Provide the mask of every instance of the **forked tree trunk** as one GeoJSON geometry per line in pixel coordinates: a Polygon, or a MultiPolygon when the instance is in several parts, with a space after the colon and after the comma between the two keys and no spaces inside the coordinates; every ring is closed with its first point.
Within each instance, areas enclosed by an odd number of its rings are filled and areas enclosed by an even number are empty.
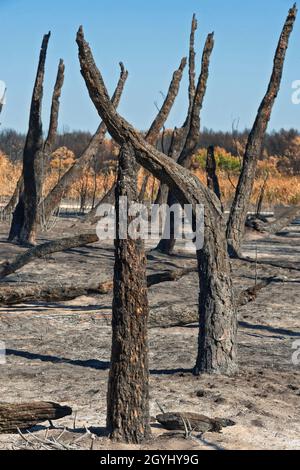
{"type": "Polygon", "coordinates": [[[249,135],[244,157],[242,169],[231,210],[228,222],[227,231],[228,246],[229,252],[232,257],[237,257],[241,256],[241,246],[245,230],[245,225],[255,178],[258,159],[261,155],[263,146],[263,142],[274,104],[279,91],[282,76],[285,57],[288,46],[289,38],[293,28],[297,13],[296,4],[290,10],[281,34],[275,56],[273,70],[268,89],[266,94],[259,108],[257,116],[253,127],[249,135]]]}
{"type": "Polygon", "coordinates": [[[218,178],[217,173],[217,166],[215,156],[214,147],[210,146],[207,150],[206,170],[207,178],[207,185],[210,190],[214,192],[220,201],[221,203],[221,192],[218,178]]]}
{"type": "Polygon", "coordinates": [[[146,266],[146,259],[142,240],[121,239],[121,224],[124,219],[130,221],[127,213],[121,212],[120,197],[127,197],[128,204],[138,201],[137,186],[137,165],[132,147],[128,144],[123,146],[120,156],[118,178],[116,189],[116,222],[117,232],[115,244],[114,293],[113,301],[111,369],[110,370],[107,400],[107,426],[111,434],[111,439],[125,441],[131,443],[139,443],[150,436],[149,397],[149,376],[147,326],[149,311],[147,293],[146,266]]]}
{"type": "MultiPolygon", "coordinates": [[[[200,203],[205,205],[205,232],[203,252],[198,253],[200,286],[202,290],[199,306],[201,329],[199,343],[199,353],[195,373],[202,371],[218,373],[232,373],[236,368],[236,308],[233,298],[233,294],[229,259],[227,253],[227,244],[225,234],[225,222],[218,198],[207,188],[189,171],[176,163],[170,158],[156,150],[153,146],[149,145],[141,135],[123,118],[112,108],[108,95],[106,87],[101,74],[95,63],[89,46],[84,37],[81,27],[77,35],[81,72],[84,78],[91,98],[100,116],[105,120],[108,130],[113,138],[121,145],[129,143],[133,146],[135,157],[139,164],[149,171],[162,182],[167,184],[177,199],[182,204],[191,204],[197,221],[197,207],[200,203]]],[[[120,404],[123,408],[123,399],[120,404]]]]}

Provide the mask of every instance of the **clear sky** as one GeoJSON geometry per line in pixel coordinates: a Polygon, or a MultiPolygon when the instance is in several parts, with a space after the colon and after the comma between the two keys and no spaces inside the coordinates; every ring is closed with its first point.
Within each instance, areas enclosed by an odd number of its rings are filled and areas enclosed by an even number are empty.
{"type": "MultiPolygon", "coordinates": [[[[51,30],[52,36],[50,41],[46,69],[44,104],[44,128],[47,128],[51,95],[59,58],[64,58],[66,65],[66,76],[61,103],[60,128],[78,129],[94,131],[99,123],[99,118],[89,98],[79,70],[75,37],[79,25],[83,24],[86,37],[92,47],[96,61],[102,72],[110,92],[114,89],[119,74],[118,61],[123,60],[130,74],[119,110],[136,128],[147,129],[156,113],[154,102],[161,102],[160,91],[166,92],[173,71],[178,67],[181,57],[187,55],[190,24],[193,11],[197,14],[199,26],[196,41],[198,72],[204,41],[207,33],[215,31],[215,47],[212,58],[207,92],[202,115],[202,126],[219,130],[230,130],[234,119],[239,119],[240,130],[251,125],[259,104],[266,89],[271,71],[274,52],[282,26],[293,0],[62,0],[0,0],[0,36],[1,42],[0,65],[0,79],[5,81],[8,88],[7,103],[1,117],[2,128],[14,128],[20,131],[26,130],[30,102],[40,46],[43,34],[51,30]]],[[[300,79],[300,12],[291,40],[285,66],[282,86],[273,114],[269,130],[293,127],[300,129],[300,106],[291,104],[292,82],[300,79]]],[[[187,81],[186,76],[167,126],[181,125],[186,113],[187,95],[187,81]]]]}

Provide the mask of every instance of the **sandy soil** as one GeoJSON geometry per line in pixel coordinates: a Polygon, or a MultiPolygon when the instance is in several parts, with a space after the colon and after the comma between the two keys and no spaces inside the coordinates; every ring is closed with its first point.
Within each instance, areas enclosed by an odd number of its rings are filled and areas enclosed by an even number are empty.
{"type": "MultiPolygon", "coordinates": [[[[195,377],[190,373],[195,361],[197,345],[197,326],[150,329],[151,411],[153,418],[153,439],[141,447],[145,449],[300,449],[300,367],[292,364],[293,343],[300,338],[300,224],[295,224],[279,236],[270,238],[252,237],[245,243],[245,253],[259,259],[294,269],[238,262],[232,263],[236,291],[253,285],[255,277],[278,276],[278,281],[262,291],[256,301],[240,309],[239,316],[240,325],[238,338],[240,370],[235,377],[207,376],[195,377]],[[212,417],[231,418],[237,425],[225,429],[220,433],[194,434],[191,438],[167,433],[155,422],[155,416],[160,412],[158,404],[167,411],[185,411],[198,412],[212,417]]],[[[90,427],[97,436],[93,443],[95,449],[127,449],[129,446],[112,444],[105,435],[106,392],[110,353],[111,331],[110,327],[111,295],[79,298],[68,302],[48,304],[32,302],[9,308],[0,308],[1,341],[5,341],[7,350],[7,363],[0,366],[0,390],[2,403],[36,400],[49,400],[73,406],[74,415],[57,422],[58,429],[47,431],[48,422],[34,429],[34,435],[41,438],[60,435],[64,426],[68,427],[59,441],[78,448],[91,448],[92,437],[83,430],[85,426],[90,427]]],[[[9,282],[52,282],[71,283],[75,279],[111,279],[113,263],[113,246],[96,244],[90,247],[72,250],[29,265],[9,278],[9,282]]],[[[197,274],[191,274],[179,282],[162,284],[149,289],[150,308],[162,314],[165,309],[197,309],[197,274]]],[[[153,254],[149,256],[149,273],[170,267],[188,266],[194,263],[193,255],[181,252],[180,247],[175,256],[166,258],[153,254]]],[[[2,223],[0,235],[0,260],[5,261],[24,249],[5,242],[8,226],[2,223]]],[[[41,234],[40,241],[72,234],[71,220],[61,219],[52,232],[41,234]]],[[[0,449],[13,449],[26,447],[26,443],[19,435],[1,435],[0,449]]],[[[43,447],[31,436],[35,448],[43,447]]]]}

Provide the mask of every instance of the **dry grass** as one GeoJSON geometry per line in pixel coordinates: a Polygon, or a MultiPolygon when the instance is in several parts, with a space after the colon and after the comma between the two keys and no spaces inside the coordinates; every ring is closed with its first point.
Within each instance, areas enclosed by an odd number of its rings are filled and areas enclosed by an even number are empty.
{"type": "MultiPolygon", "coordinates": [[[[256,205],[265,177],[266,171],[270,174],[265,191],[264,206],[266,209],[276,204],[292,205],[300,203],[300,177],[283,175],[274,169],[274,163],[271,159],[266,162],[260,162],[259,167],[258,176],[255,184],[251,202],[256,205]]],[[[83,191],[86,191],[87,200],[92,200],[94,190],[97,200],[110,189],[115,180],[115,170],[112,166],[96,176],[92,168],[79,180],[74,183],[66,195],[69,199],[78,200],[83,191]]],[[[45,196],[53,188],[63,173],[67,171],[74,162],[74,155],[67,148],[61,148],[55,153],[51,163],[51,168],[45,180],[43,191],[45,196]]],[[[12,195],[21,172],[21,163],[16,164],[12,164],[4,154],[0,152],[0,197],[6,199],[12,195]]],[[[227,172],[223,170],[219,172],[219,179],[224,202],[228,205],[233,198],[238,179],[236,172],[227,172]]],[[[158,190],[159,183],[154,177],[150,176],[147,187],[147,196],[148,200],[154,200],[158,190]]],[[[204,184],[206,180],[205,171],[200,167],[196,167],[193,171],[204,184]]],[[[140,189],[145,175],[144,169],[139,172],[138,183],[140,189]]]]}

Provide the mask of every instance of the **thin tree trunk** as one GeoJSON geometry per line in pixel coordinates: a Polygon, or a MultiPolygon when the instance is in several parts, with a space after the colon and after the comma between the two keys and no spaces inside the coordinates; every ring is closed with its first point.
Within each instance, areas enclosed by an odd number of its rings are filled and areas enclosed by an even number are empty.
{"type": "Polygon", "coordinates": [[[251,219],[247,222],[247,226],[250,227],[259,232],[269,234],[269,235],[279,233],[283,229],[289,226],[300,214],[300,206],[295,206],[291,207],[284,211],[284,213],[273,222],[269,223],[264,222],[260,219],[251,219]]]}
{"type": "Polygon", "coordinates": [[[57,420],[72,414],[72,409],[67,406],[62,406],[58,404],[50,402],[34,402],[30,403],[20,403],[16,404],[0,403],[0,433],[5,433],[7,434],[16,433],[20,430],[30,429],[40,423],[51,420],[57,420]]]}
{"type": "Polygon", "coordinates": [[[182,204],[192,204],[195,222],[198,218],[198,204],[205,204],[205,225],[204,248],[198,252],[200,285],[202,289],[199,309],[201,328],[205,320],[205,328],[199,341],[199,353],[195,373],[201,371],[231,373],[236,369],[236,307],[234,302],[229,259],[227,253],[227,244],[225,236],[225,222],[218,198],[207,188],[189,171],[176,163],[170,158],[156,150],[153,146],[149,145],[141,135],[123,118],[112,108],[102,76],[94,61],[90,48],[84,37],[81,27],[77,35],[77,40],[82,74],[84,78],[91,98],[99,114],[105,121],[112,137],[121,145],[129,142],[134,149],[136,161],[162,182],[168,184],[178,201],[182,204]]]}
{"type": "MultiPolygon", "coordinates": [[[[21,175],[18,181],[15,189],[13,194],[11,198],[7,204],[4,209],[4,211],[6,214],[10,214],[14,212],[18,203],[20,196],[23,190],[23,175],[21,175]]],[[[10,235],[8,238],[9,242],[10,240],[10,235]]]]}
{"type": "MultiPolygon", "coordinates": [[[[73,183],[81,177],[89,165],[93,157],[97,154],[106,134],[107,130],[104,122],[101,122],[95,134],[82,155],[62,177],[51,191],[46,197],[42,203],[43,220],[47,221],[51,215],[58,206],[61,200],[73,183]]],[[[121,71],[119,80],[115,91],[112,100],[114,107],[118,107],[123,90],[129,73],[125,70],[124,65],[120,62],[121,71]]]]}
{"type": "Polygon", "coordinates": [[[137,165],[132,148],[129,144],[123,146],[120,155],[118,178],[116,190],[116,217],[117,236],[115,244],[114,293],[113,301],[111,366],[109,378],[107,401],[107,426],[111,434],[111,439],[125,441],[131,443],[139,443],[150,436],[149,393],[149,376],[147,326],[149,311],[147,293],[146,270],[146,259],[142,240],[121,239],[121,225],[124,215],[130,224],[128,214],[121,214],[120,197],[126,197],[128,204],[138,201],[137,186],[137,165]]]}
{"type": "Polygon", "coordinates": [[[231,257],[239,257],[241,254],[241,246],[245,230],[245,225],[255,178],[258,159],[261,155],[263,147],[263,142],[274,104],[280,88],[285,58],[290,36],[293,28],[297,13],[296,4],[290,10],[286,21],[283,28],[275,55],[273,69],[267,92],[259,108],[255,122],[249,136],[244,156],[242,169],[228,221],[227,230],[228,247],[231,257]]]}

